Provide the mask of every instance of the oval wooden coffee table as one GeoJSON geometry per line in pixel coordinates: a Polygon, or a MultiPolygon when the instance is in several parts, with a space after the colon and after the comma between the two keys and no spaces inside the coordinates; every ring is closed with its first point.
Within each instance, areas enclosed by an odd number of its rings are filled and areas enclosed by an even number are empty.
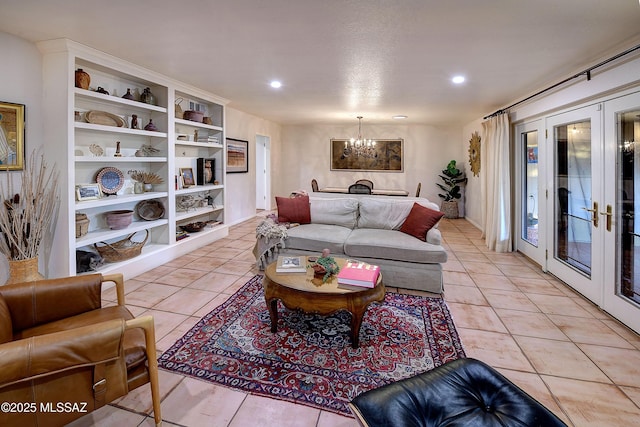
{"type": "MultiPolygon", "coordinates": [[[[359,334],[363,316],[368,306],[375,301],[382,301],[386,295],[381,273],[374,288],[366,288],[350,287],[349,289],[338,287],[337,279],[335,275],[324,283],[321,278],[315,278],[312,269],[308,268],[306,273],[276,273],[276,261],[267,266],[263,282],[265,299],[270,315],[272,333],[277,331],[278,314],[277,305],[278,298],[288,309],[299,309],[305,312],[326,315],[342,310],[348,311],[351,315],[351,339],[353,348],[359,348],[359,334]]],[[[335,257],[340,268],[346,263],[346,259],[335,257]]]]}

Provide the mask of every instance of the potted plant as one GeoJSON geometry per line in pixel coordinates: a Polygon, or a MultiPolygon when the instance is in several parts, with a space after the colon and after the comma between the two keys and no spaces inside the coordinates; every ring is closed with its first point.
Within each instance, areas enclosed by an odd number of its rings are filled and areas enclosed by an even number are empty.
{"type": "Polygon", "coordinates": [[[439,176],[445,184],[435,183],[444,192],[438,194],[443,200],[441,205],[441,209],[445,214],[445,218],[458,218],[459,214],[458,205],[458,199],[462,197],[460,184],[466,182],[467,178],[463,177],[464,173],[456,167],[456,160],[451,160],[439,176]]]}

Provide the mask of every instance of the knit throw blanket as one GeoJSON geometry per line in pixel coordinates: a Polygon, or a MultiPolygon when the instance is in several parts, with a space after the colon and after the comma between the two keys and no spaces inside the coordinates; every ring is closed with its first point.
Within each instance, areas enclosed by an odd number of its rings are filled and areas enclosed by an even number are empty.
{"type": "Polygon", "coordinates": [[[267,218],[259,224],[256,229],[256,236],[257,240],[253,252],[256,257],[257,265],[260,270],[264,270],[268,264],[275,260],[280,249],[285,247],[285,241],[287,237],[287,227],[277,223],[271,218],[267,218]]]}

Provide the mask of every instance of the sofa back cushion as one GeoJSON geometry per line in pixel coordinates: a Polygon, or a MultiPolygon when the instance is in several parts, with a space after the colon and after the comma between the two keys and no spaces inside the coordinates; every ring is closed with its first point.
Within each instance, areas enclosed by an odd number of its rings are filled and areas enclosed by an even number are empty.
{"type": "Polygon", "coordinates": [[[292,223],[309,224],[311,221],[309,201],[309,196],[300,196],[291,198],[287,197],[276,197],[277,208],[278,212],[278,223],[284,223],[288,222],[292,223]]]}
{"type": "Polygon", "coordinates": [[[359,209],[359,217],[357,227],[362,228],[384,229],[391,230],[399,230],[413,207],[414,203],[418,203],[422,206],[438,211],[439,209],[437,205],[424,198],[384,197],[363,197],[359,199],[360,204],[359,209]]]}
{"type": "Polygon", "coordinates": [[[354,198],[314,198],[310,198],[311,208],[311,222],[315,224],[320,224],[337,225],[352,229],[356,227],[358,215],[358,200],[354,198]]]}

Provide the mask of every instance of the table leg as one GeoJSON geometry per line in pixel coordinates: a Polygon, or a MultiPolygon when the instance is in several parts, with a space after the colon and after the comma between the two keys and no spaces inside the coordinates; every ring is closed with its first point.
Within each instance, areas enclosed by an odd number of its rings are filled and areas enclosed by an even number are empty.
{"type": "Polygon", "coordinates": [[[351,332],[352,348],[357,349],[359,346],[359,334],[364,313],[365,310],[359,311],[361,310],[355,310],[350,314],[352,315],[351,320],[351,332]]]}
{"type": "Polygon", "coordinates": [[[266,302],[270,316],[271,324],[271,332],[273,333],[277,332],[278,315],[277,306],[277,299],[273,298],[274,299],[268,300],[266,302]]]}

